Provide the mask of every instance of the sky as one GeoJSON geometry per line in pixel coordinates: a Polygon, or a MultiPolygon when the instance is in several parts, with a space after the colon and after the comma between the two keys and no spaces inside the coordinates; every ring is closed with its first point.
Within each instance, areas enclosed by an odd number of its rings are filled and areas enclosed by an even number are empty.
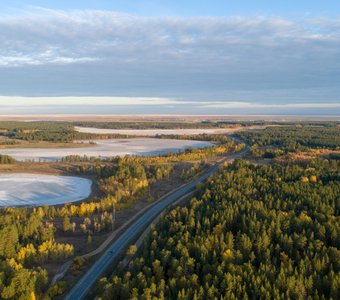
{"type": "Polygon", "coordinates": [[[108,114],[285,114],[340,115],[340,1],[324,0],[275,0],[176,1],[138,0],[113,1],[109,0],[7,1],[1,0],[0,8],[0,114],[108,114]]]}

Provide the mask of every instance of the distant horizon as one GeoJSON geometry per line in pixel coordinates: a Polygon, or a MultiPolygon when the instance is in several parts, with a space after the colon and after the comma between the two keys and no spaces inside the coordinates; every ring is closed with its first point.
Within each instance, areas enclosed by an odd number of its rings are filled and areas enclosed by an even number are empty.
{"type": "Polygon", "coordinates": [[[207,100],[178,99],[174,98],[150,97],[118,97],[92,96],[44,97],[0,96],[0,114],[4,115],[29,114],[38,114],[42,115],[55,114],[93,114],[97,115],[106,114],[122,115],[136,114],[140,115],[147,114],[165,114],[204,115],[307,115],[340,115],[340,102],[329,101],[328,103],[312,101],[308,102],[298,101],[291,103],[278,103],[239,101],[207,100]]]}
{"type": "Polygon", "coordinates": [[[127,122],[131,121],[142,122],[154,121],[161,122],[175,122],[186,121],[190,122],[199,121],[273,121],[283,122],[298,121],[329,121],[340,122],[340,115],[259,115],[243,114],[239,115],[213,114],[208,115],[208,114],[197,115],[191,114],[33,114],[9,115],[11,114],[4,115],[0,114],[0,121],[21,121],[28,122],[51,121],[61,121],[70,122],[74,121],[109,122],[127,122]]]}

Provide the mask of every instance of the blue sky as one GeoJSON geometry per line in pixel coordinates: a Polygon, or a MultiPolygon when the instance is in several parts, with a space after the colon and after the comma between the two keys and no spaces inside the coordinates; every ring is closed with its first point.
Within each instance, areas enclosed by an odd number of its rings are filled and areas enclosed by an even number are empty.
{"type": "Polygon", "coordinates": [[[261,14],[270,15],[279,15],[283,17],[296,17],[309,14],[318,16],[322,15],[331,16],[339,16],[340,10],[340,1],[336,0],[273,0],[195,0],[187,0],[179,1],[169,0],[165,1],[159,0],[123,0],[119,1],[109,0],[62,0],[48,1],[44,0],[28,1],[9,0],[0,2],[0,9],[9,11],[22,8],[26,8],[29,6],[37,6],[55,9],[69,10],[72,9],[88,9],[109,10],[141,15],[148,16],[166,16],[170,15],[183,16],[226,16],[231,15],[254,16],[261,14]]]}
{"type": "Polygon", "coordinates": [[[96,0],[20,1],[0,1],[0,114],[28,113],[134,113],[249,114],[340,114],[340,1],[281,1],[244,1],[240,0],[222,1],[106,1],[96,0]]]}

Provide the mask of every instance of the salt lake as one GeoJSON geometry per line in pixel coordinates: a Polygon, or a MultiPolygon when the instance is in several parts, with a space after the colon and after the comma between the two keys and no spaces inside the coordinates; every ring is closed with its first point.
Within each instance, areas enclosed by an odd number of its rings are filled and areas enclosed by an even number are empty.
{"type": "Polygon", "coordinates": [[[85,133],[102,134],[119,134],[126,135],[145,136],[168,135],[196,135],[205,133],[208,134],[214,134],[227,132],[230,129],[213,129],[209,128],[205,129],[204,128],[200,129],[108,129],[89,127],[85,127],[75,126],[74,129],[79,132],[85,133]]]}
{"type": "Polygon", "coordinates": [[[61,176],[38,174],[31,174],[17,173],[15,174],[0,174],[0,207],[9,206],[31,206],[54,205],[77,201],[87,198],[91,193],[92,181],[84,178],[69,176],[61,176]]]}
{"type": "Polygon", "coordinates": [[[164,154],[170,152],[178,152],[190,148],[199,148],[211,146],[213,143],[203,141],[167,139],[147,138],[133,138],[129,139],[94,140],[95,145],[86,147],[72,148],[19,148],[1,149],[0,154],[5,154],[11,156],[19,161],[25,161],[29,160],[36,161],[57,161],[66,156],[73,155],[78,155],[82,156],[107,158],[108,157],[130,155],[139,155],[143,156],[164,154]]]}

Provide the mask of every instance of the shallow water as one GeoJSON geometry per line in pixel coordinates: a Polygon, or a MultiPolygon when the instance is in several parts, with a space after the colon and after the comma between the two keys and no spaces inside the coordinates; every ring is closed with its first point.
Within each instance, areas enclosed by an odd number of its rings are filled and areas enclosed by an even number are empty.
{"type": "Polygon", "coordinates": [[[60,176],[37,174],[29,174],[18,173],[14,174],[0,174],[0,207],[9,206],[31,206],[54,205],[77,201],[87,198],[90,194],[92,184],[91,180],[83,178],[70,176],[60,176]]]}
{"type": "Polygon", "coordinates": [[[201,141],[168,139],[144,138],[132,138],[130,139],[121,139],[99,140],[94,141],[96,145],[78,148],[24,148],[2,149],[0,150],[0,154],[4,154],[9,155],[20,161],[32,160],[37,161],[55,161],[59,160],[63,157],[70,155],[76,155],[92,157],[100,157],[104,158],[116,156],[123,156],[127,154],[134,155],[139,155],[143,156],[164,154],[170,152],[174,153],[189,148],[199,148],[213,145],[209,142],[201,141]]]}

